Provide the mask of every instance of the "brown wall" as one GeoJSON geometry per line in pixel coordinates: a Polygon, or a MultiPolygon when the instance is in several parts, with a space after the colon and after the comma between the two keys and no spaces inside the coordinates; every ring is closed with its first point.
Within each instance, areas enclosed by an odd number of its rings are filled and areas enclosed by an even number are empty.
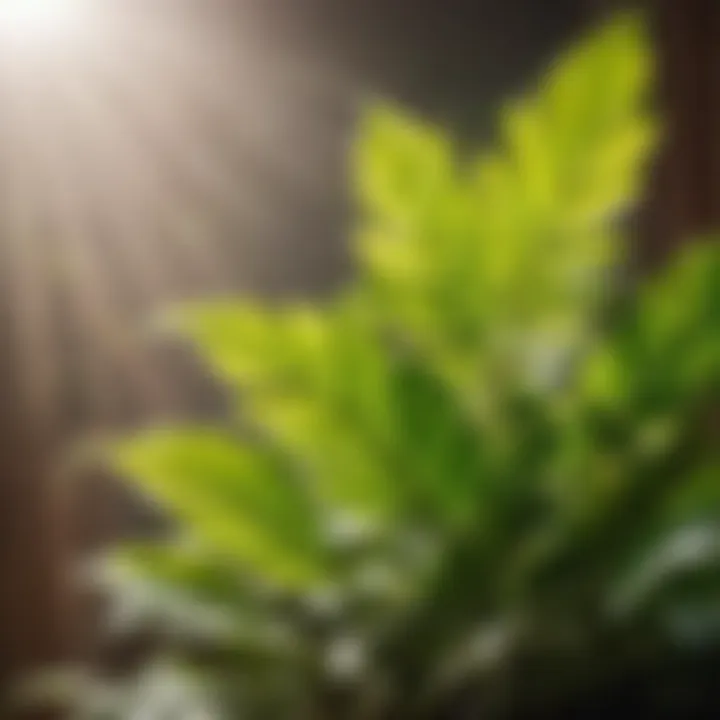
{"type": "Polygon", "coordinates": [[[648,261],[658,260],[676,243],[692,234],[705,232],[720,225],[720,4],[715,0],[657,0],[652,4],[659,50],[660,98],[667,125],[665,149],[660,160],[649,203],[643,250],[648,261]]]}

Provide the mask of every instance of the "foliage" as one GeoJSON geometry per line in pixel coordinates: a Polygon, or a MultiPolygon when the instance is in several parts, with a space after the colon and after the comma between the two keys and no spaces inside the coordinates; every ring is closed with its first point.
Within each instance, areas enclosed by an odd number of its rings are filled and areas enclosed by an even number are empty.
{"type": "Polygon", "coordinates": [[[639,18],[622,15],[578,45],[549,71],[538,92],[504,109],[499,150],[463,159],[443,131],[386,105],[365,116],[354,158],[360,220],[356,234],[358,276],[340,295],[323,303],[262,306],[236,299],[182,307],[167,317],[168,328],[187,337],[232,395],[233,418],[215,427],[160,428],[139,434],[113,448],[115,466],[179,521],[177,535],[164,543],[125,548],[107,567],[125,620],[151,617],[172,652],[221,689],[231,718],[412,717],[435,713],[466,687],[483,688],[485,713],[504,710],[500,677],[531,654],[555,660],[554,670],[534,668],[545,693],[561,692],[606,670],[607,647],[617,667],[643,653],[668,649],[682,608],[717,606],[720,535],[716,414],[720,376],[720,249],[714,239],[690,245],[656,277],[638,281],[624,272],[626,218],[640,196],[644,171],[659,133],[649,107],[652,56],[639,18]]]}

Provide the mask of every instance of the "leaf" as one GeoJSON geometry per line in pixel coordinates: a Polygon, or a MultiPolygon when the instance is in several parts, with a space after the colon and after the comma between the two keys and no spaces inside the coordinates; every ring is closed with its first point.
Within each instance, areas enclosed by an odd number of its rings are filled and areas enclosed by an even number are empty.
{"type": "Polygon", "coordinates": [[[522,379],[532,369],[528,348],[539,340],[566,352],[585,340],[583,334],[592,323],[608,268],[614,265],[619,248],[614,233],[620,213],[637,202],[645,164],[658,136],[647,106],[652,59],[640,21],[628,15],[612,22],[570,52],[548,72],[537,94],[508,107],[502,116],[503,146],[499,153],[482,153],[476,162],[460,164],[443,132],[386,109],[372,115],[362,129],[356,155],[356,184],[366,219],[359,233],[359,256],[364,273],[359,282],[395,330],[416,345],[461,392],[484,393],[488,385],[522,379]]]}
{"type": "Polygon", "coordinates": [[[387,362],[370,329],[349,303],[339,303],[321,312],[292,307],[269,310],[249,307],[245,304],[228,302],[191,306],[176,315],[176,325],[197,344],[210,366],[232,383],[242,398],[241,412],[283,452],[306,477],[311,492],[319,502],[352,509],[380,518],[397,506],[397,488],[383,466],[379,445],[387,444],[388,418],[386,381],[387,362]]]}
{"type": "Polygon", "coordinates": [[[391,220],[400,227],[415,222],[422,217],[426,203],[432,203],[453,175],[454,163],[451,143],[444,133],[431,125],[404,114],[395,106],[377,105],[365,114],[359,133],[362,139],[356,150],[355,157],[357,193],[362,206],[368,212],[391,220]]]}
{"type": "Polygon", "coordinates": [[[322,578],[323,566],[314,520],[312,505],[299,484],[274,458],[218,430],[198,429],[156,430],[120,444],[114,451],[116,466],[188,527],[190,534],[217,552],[248,566],[270,581],[293,585],[317,582],[322,578]]]}
{"type": "Polygon", "coordinates": [[[176,537],[161,543],[126,544],[106,558],[98,579],[101,584],[120,585],[142,578],[208,605],[239,609],[250,602],[252,595],[247,578],[240,574],[235,563],[213,555],[212,551],[205,549],[190,541],[184,542],[176,537]]]}
{"type": "Polygon", "coordinates": [[[323,313],[286,308],[271,312],[229,302],[191,306],[176,314],[175,325],[197,342],[201,354],[218,373],[230,381],[242,397],[241,410],[302,473],[318,502],[383,525],[408,511],[421,511],[426,521],[472,516],[473,506],[470,500],[479,473],[479,437],[452,397],[435,378],[398,356],[397,350],[383,335],[361,297],[351,295],[324,309],[323,313]]]}
{"type": "Polygon", "coordinates": [[[651,611],[667,607],[689,597],[699,600],[707,593],[714,599],[720,598],[720,518],[710,523],[693,523],[677,528],[660,539],[653,546],[629,572],[612,599],[613,610],[624,614],[651,611]]]}
{"type": "Polygon", "coordinates": [[[636,430],[642,430],[644,423],[670,415],[682,414],[696,407],[698,402],[710,407],[720,391],[720,244],[712,238],[704,242],[688,245],[668,268],[642,286],[636,295],[623,305],[621,314],[603,340],[589,356],[581,370],[578,394],[587,404],[613,416],[618,423],[621,414],[636,430]]]}
{"type": "Polygon", "coordinates": [[[164,324],[166,328],[190,340],[201,357],[220,378],[240,390],[250,387],[260,389],[269,384],[290,386],[308,382],[318,363],[317,353],[321,350],[325,332],[325,321],[321,312],[302,306],[279,308],[267,308],[238,299],[203,302],[178,307],[165,317],[164,324]]]}

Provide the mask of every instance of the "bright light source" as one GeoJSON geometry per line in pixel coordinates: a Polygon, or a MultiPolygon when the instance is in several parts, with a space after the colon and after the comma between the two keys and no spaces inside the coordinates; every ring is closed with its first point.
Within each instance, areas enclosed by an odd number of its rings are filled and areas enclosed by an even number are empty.
{"type": "Polygon", "coordinates": [[[4,44],[42,49],[75,42],[78,31],[85,26],[87,18],[87,8],[85,0],[0,0],[0,38],[4,44]]]}

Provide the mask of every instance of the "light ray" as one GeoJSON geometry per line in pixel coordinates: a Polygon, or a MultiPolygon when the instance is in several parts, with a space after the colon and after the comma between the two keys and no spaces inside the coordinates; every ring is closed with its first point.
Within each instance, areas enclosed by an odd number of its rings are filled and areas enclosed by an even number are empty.
{"type": "Polygon", "coordinates": [[[113,389],[124,377],[149,404],[170,404],[163,371],[142,348],[140,321],[167,299],[250,287],[277,259],[277,238],[295,233],[292,217],[324,211],[329,194],[327,166],[338,156],[339,127],[312,122],[322,107],[347,107],[353,85],[335,71],[268,45],[248,16],[247,27],[223,21],[225,11],[211,12],[214,1],[174,2],[115,0],[0,0],[0,35],[12,41],[0,43],[1,180],[9,188],[3,200],[13,207],[0,218],[0,231],[22,273],[15,279],[28,378],[48,377],[43,396],[57,395],[71,363],[83,386],[87,404],[105,408],[91,415],[112,415],[113,389]],[[72,341],[55,337],[66,324],[58,315],[73,319],[72,341]],[[70,358],[57,356],[68,342],[75,343],[70,358]]]}

